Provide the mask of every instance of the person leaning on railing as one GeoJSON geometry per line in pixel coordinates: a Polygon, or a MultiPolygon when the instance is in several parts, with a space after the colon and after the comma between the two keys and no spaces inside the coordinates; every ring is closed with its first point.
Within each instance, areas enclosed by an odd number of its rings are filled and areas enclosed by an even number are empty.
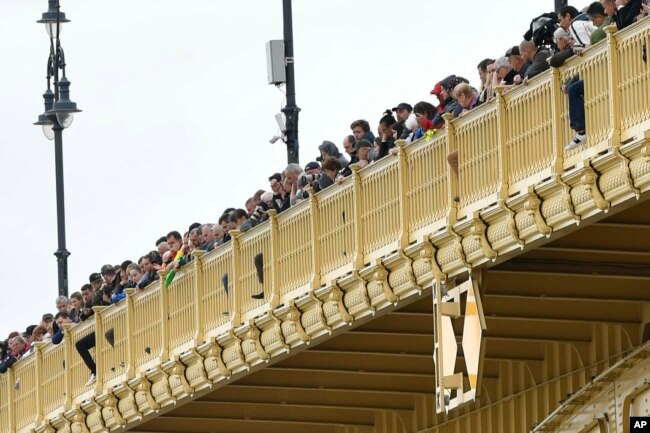
{"type": "Polygon", "coordinates": [[[31,347],[25,340],[22,336],[18,335],[10,339],[8,343],[8,350],[4,358],[0,362],[0,373],[6,373],[9,368],[25,355],[29,353],[31,347]]]}

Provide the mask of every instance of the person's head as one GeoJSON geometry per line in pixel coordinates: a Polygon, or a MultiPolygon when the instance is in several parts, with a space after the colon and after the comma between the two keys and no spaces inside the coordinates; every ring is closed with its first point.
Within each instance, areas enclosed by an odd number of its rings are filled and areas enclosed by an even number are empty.
{"type": "MultiPolygon", "coordinates": [[[[355,135],[347,135],[343,140],[343,147],[346,153],[351,156],[354,155],[355,151],[355,146],[358,140],[353,136],[355,135]]],[[[307,172],[307,169],[305,169],[305,172],[307,172]]]]}
{"type": "MultiPolygon", "coordinates": [[[[327,158],[331,157],[337,158],[342,155],[340,154],[339,150],[333,142],[325,140],[319,146],[320,156],[323,161],[327,158]]],[[[286,170],[285,173],[286,176],[286,170]]]]}
{"type": "Polygon", "coordinates": [[[153,269],[153,264],[151,258],[149,254],[145,254],[147,255],[142,256],[140,261],[139,264],[143,273],[151,272],[153,269]]]}
{"type": "Polygon", "coordinates": [[[245,207],[250,216],[254,211],[255,206],[253,203],[253,198],[251,197],[247,199],[245,203],[245,207]]]}
{"type": "Polygon", "coordinates": [[[67,323],[72,323],[72,322],[68,314],[64,312],[60,312],[56,314],[54,318],[55,322],[59,328],[63,328],[63,325],[67,323]]]}
{"type": "Polygon", "coordinates": [[[296,163],[291,163],[287,165],[284,171],[285,175],[286,183],[290,185],[295,185],[301,175],[302,175],[303,171],[300,165],[296,163]]]}
{"type": "Polygon", "coordinates": [[[379,122],[378,129],[379,135],[382,136],[393,137],[393,132],[390,127],[396,122],[395,118],[392,116],[392,112],[390,110],[386,110],[381,118],[379,122]]]}
{"type": "Polygon", "coordinates": [[[406,120],[413,110],[412,106],[410,104],[406,103],[403,102],[392,108],[392,111],[395,112],[396,117],[397,121],[403,122],[406,120]]]}
{"type": "Polygon", "coordinates": [[[270,187],[273,193],[276,194],[280,194],[282,191],[282,177],[280,173],[275,173],[269,177],[270,187]]]}
{"type": "Polygon", "coordinates": [[[323,162],[322,166],[322,170],[330,179],[335,180],[339,171],[343,168],[339,160],[335,158],[329,158],[323,162]]]}
{"type": "Polygon", "coordinates": [[[59,312],[63,311],[67,311],[67,309],[68,299],[64,296],[58,296],[55,301],[56,308],[59,312]]]}
{"type": "MultiPolygon", "coordinates": [[[[199,227],[196,228],[193,228],[189,233],[189,243],[192,247],[197,248],[202,242],[201,238],[202,234],[199,227]]],[[[147,272],[146,268],[144,271],[147,272]]]]}
{"type": "Polygon", "coordinates": [[[234,228],[239,229],[242,223],[243,224],[248,218],[248,213],[243,209],[236,209],[231,213],[230,217],[230,221],[234,226],[234,228]]]}
{"type": "Polygon", "coordinates": [[[19,335],[14,337],[9,341],[9,345],[11,352],[15,355],[22,355],[25,350],[26,344],[26,340],[21,336],[19,335]]]}
{"type": "Polygon", "coordinates": [[[127,273],[130,282],[135,283],[139,282],[142,277],[142,271],[139,265],[134,263],[131,263],[127,268],[127,273]]]}
{"type": "Polygon", "coordinates": [[[70,301],[74,309],[79,310],[83,308],[84,299],[83,298],[82,294],[79,292],[73,292],[70,296],[70,301]]]}
{"type": "Polygon", "coordinates": [[[360,161],[365,160],[365,161],[369,161],[370,151],[374,145],[367,140],[363,139],[358,141],[356,145],[356,150],[357,156],[360,161]]]}
{"type": "Polygon", "coordinates": [[[516,71],[520,71],[524,64],[526,63],[523,58],[520,54],[519,46],[515,46],[507,50],[506,55],[512,67],[516,71]]]}
{"type": "Polygon", "coordinates": [[[562,7],[558,13],[558,19],[560,27],[567,29],[569,28],[571,21],[579,15],[579,11],[575,7],[566,5],[562,7]]]}
{"type": "Polygon", "coordinates": [[[490,59],[491,58],[487,58],[483,60],[477,65],[477,69],[481,83],[484,84],[487,82],[488,76],[487,71],[487,67],[489,63],[494,63],[494,60],[490,59]]]}
{"type": "Polygon", "coordinates": [[[170,247],[167,241],[165,240],[157,245],[157,250],[160,255],[164,254],[165,252],[170,250],[170,247]]]}
{"type": "Polygon", "coordinates": [[[598,1],[591,3],[587,9],[586,13],[589,18],[596,27],[600,27],[603,23],[605,19],[605,11],[603,5],[598,1]]]}
{"type": "Polygon", "coordinates": [[[519,50],[524,61],[530,63],[533,61],[534,57],[538,50],[534,42],[531,39],[530,41],[524,40],[519,44],[519,50]]]}
{"type": "Polygon", "coordinates": [[[33,341],[33,332],[36,327],[37,329],[37,325],[31,325],[26,328],[26,329],[22,336],[25,340],[27,344],[31,344],[33,341]]]}
{"type": "Polygon", "coordinates": [[[84,284],[81,288],[80,290],[85,303],[91,303],[94,295],[95,290],[93,288],[91,284],[84,284]]]}
{"type": "Polygon", "coordinates": [[[177,251],[181,248],[183,239],[178,231],[172,231],[167,234],[167,242],[171,249],[177,251]]]}
{"type": "Polygon", "coordinates": [[[558,27],[553,34],[553,38],[555,43],[561,51],[571,46],[572,41],[570,33],[565,29],[561,27],[558,27]]]}
{"type": "Polygon", "coordinates": [[[458,102],[459,105],[464,109],[468,109],[474,96],[473,90],[469,84],[465,83],[459,83],[454,89],[454,97],[458,102]]]}
{"type": "Polygon", "coordinates": [[[357,141],[361,139],[366,133],[370,132],[370,124],[365,120],[361,119],[355,121],[350,125],[350,129],[351,129],[354,136],[357,141]]]}
{"type": "Polygon", "coordinates": [[[436,112],[436,108],[431,104],[425,101],[421,101],[414,105],[413,112],[417,115],[421,115],[427,118],[427,119],[431,119],[435,116],[436,112]]]}
{"type": "Polygon", "coordinates": [[[604,12],[608,17],[613,18],[616,13],[617,8],[616,7],[615,0],[601,0],[601,5],[603,6],[604,12]]]}
{"type": "Polygon", "coordinates": [[[223,227],[218,224],[216,224],[212,226],[212,231],[215,241],[221,241],[225,235],[225,231],[223,227]]]}
{"type": "Polygon", "coordinates": [[[32,332],[32,341],[38,342],[42,342],[44,338],[44,337],[47,333],[47,328],[43,326],[37,326],[32,332]]]}
{"type": "Polygon", "coordinates": [[[495,69],[495,73],[498,81],[500,81],[504,79],[512,69],[512,66],[509,61],[507,57],[504,56],[497,59],[494,65],[495,69]]]}
{"type": "Polygon", "coordinates": [[[53,316],[51,313],[47,313],[43,315],[40,323],[39,326],[42,326],[46,328],[50,325],[49,324],[53,322],[53,316]]]}
{"type": "Polygon", "coordinates": [[[204,241],[213,242],[214,242],[215,238],[212,229],[213,224],[204,224],[201,229],[202,231],[204,241]]]}
{"type": "Polygon", "coordinates": [[[103,266],[102,265],[101,271],[100,271],[103,278],[106,283],[110,284],[115,280],[116,276],[116,272],[113,266],[111,265],[107,264],[103,266]]]}
{"type": "Polygon", "coordinates": [[[309,163],[305,165],[305,169],[304,170],[305,174],[313,175],[315,174],[319,174],[321,170],[321,168],[318,162],[309,162],[309,163]]]}

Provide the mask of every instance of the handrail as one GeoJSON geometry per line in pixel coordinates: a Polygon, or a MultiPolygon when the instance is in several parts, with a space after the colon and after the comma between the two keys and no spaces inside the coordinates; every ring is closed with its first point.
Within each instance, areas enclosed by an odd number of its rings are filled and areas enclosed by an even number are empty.
{"type": "Polygon", "coordinates": [[[552,70],[509,92],[499,90],[496,99],[464,117],[448,121],[446,129],[408,145],[399,144],[400,152],[360,171],[355,165],[352,175],[341,184],[311,196],[301,204],[244,233],[233,233],[232,240],[211,252],[198,254],[195,262],[182,269],[168,287],[161,280],[142,292],[128,294],[127,299],[106,309],[98,308],[96,316],[83,324],[67,329],[61,346],[40,345],[35,354],[19,361],[6,375],[0,375],[0,423],[11,431],[22,431],[88,399],[95,392],[100,393],[117,384],[137,377],[219,336],[235,330],[258,315],[281,304],[294,309],[293,301],[315,292],[338,278],[361,271],[366,265],[438,233],[440,229],[508,198],[529,193],[531,186],[574,165],[579,161],[621,144],[650,124],[650,70],[641,53],[650,36],[650,18],[618,34],[608,29],[608,40],[587,50],[583,56],[570,59],[563,68],[552,70]],[[585,108],[588,130],[587,145],[565,154],[563,149],[570,136],[566,98],[560,90],[561,80],[578,73],[585,82],[585,108]],[[97,385],[94,390],[84,385],[89,373],[75,350],[75,343],[96,330],[97,385]],[[459,173],[457,178],[446,162],[448,152],[459,150],[459,173]],[[453,203],[454,194],[459,194],[459,203],[453,203]],[[112,330],[112,342],[105,334],[112,330]]]}

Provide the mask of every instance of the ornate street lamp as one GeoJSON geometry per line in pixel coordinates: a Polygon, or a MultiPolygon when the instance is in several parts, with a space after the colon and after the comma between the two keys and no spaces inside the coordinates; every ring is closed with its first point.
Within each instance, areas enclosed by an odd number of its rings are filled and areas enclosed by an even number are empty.
{"type": "Polygon", "coordinates": [[[60,35],[63,23],[70,22],[60,10],[59,0],[48,0],[48,9],[37,22],[45,24],[50,41],[50,52],[47,63],[47,89],[43,95],[45,110],[34,124],[41,126],[47,139],[55,141],[55,160],[56,182],[58,250],[53,254],[57,257],[58,271],[58,289],[59,295],[68,296],[68,281],[67,258],[71,253],[66,249],[65,232],[65,217],[62,146],[62,131],[71,125],[75,113],[80,112],[75,103],[70,100],[70,82],[66,77],[64,52],[60,43],[60,35]],[[61,71],[61,77],[59,80],[59,71],[61,71]]]}

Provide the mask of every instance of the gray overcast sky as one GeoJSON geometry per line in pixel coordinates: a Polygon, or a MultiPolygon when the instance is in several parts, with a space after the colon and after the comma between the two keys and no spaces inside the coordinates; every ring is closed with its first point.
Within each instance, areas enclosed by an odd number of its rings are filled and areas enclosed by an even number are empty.
{"type": "MultiPolygon", "coordinates": [[[[136,259],[153,248],[156,239],[171,230],[185,231],[191,222],[216,222],[224,207],[241,207],[257,188],[268,188],[267,176],[284,168],[287,153],[281,141],[272,146],[268,141],[278,130],[273,116],[284,104],[283,93],[266,82],[265,41],[282,38],[282,1],[160,0],[61,0],[61,9],[72,22],[65,25],[60,40],[65,51],[72,98],[83,111],[64,133],[65,196],[69,258],[70,292],[76,291],[104,264],[136,259]]],[[[503,0],[293,0],[293,14],[297,102],[300,109],[300,157],[302,165],[316,157],[318,145],[326,138],[339,145],[353,119],[366,118],[374,129],[383,111],[401,102],[433,101],[429,92],[437,81],[452,73],[465,76],[478,88],[477,63],[484,58],[502,56],[509,47],[519,43],[532,17],[553,10],[554,0],[507,1],[503,0]]],[[[33,123],[43,110],[42,97],[49,42],[43,26],[35,22],[47,8],[47,0],[1,0],[0,23],[0,338],[38,321],[44,312],[53,312],[57,290],[57,268],[53,253],[57,248],[54,161],[54,146],[33,123]]]]}

